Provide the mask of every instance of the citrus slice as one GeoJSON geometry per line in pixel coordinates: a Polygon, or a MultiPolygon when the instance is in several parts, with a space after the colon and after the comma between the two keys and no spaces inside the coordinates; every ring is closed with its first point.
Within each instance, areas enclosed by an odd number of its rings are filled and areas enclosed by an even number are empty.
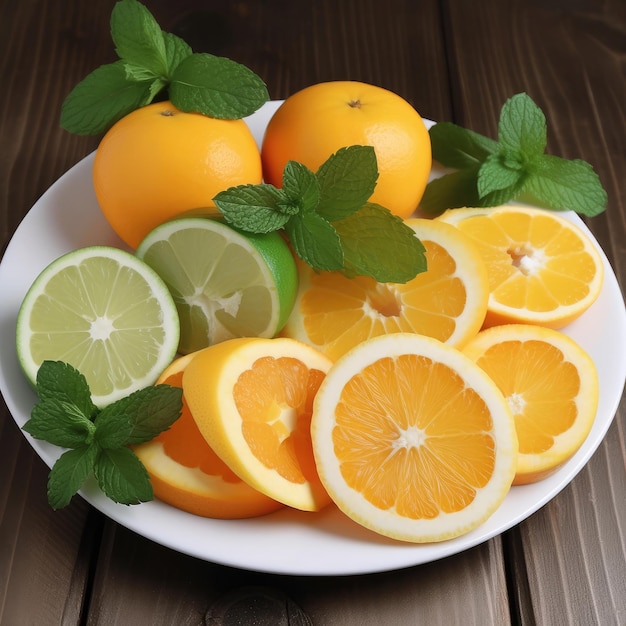
{"type": "Polygon", "coordinates": [[[319,510],[330,501],[318,478],[313,455],[310,433],[310,421],[314,396],[332,362],[308,345],[289,339],[240,338],[219,343],[198,353],[187,366],[183,375],[183,388],[190,410],[203,436],[219,457],[244,481],[267,496],[294,508],[305,510],[319,510]]]}
{"type": "MultiPolygon", "coordinates": [[[[215,454],[201,434],[192,416],[183,393],[183,409],[181,415],[169,430],[163,432],[152,440],[134,447],[134,451],[142,462],[149,474],[155,497],[180,509],[200,516],[224,519],[234,519],[258,516],[277,510],[283,505],[253,489],[233,473],[223,461],[215,454]]],[[[182,388],[183,371],[196,353],[192,353],[178,358],[165,370],[157,382],[182,388]]]]}
{"type": "Polygon", "coordinates": [[[201,217],[179,219],[167,222],[151,231],[136,250],[137,256],[153,267],[169,287],[177,306],[181,326],[180,353],[186,354],[230,338],[246,336],[272,337],[282,328],[291,310],[297,291],[297,271],[293,257],[285,240],[276,232],[263,235],[243,234],[220,221],[201,217]]]}
{"type": "Polygon", "coordinates": [[[599,296],[603,281],[603,264],[600,254],[589,236],[572,222],[553,212],[524,206],[505,205],[499,207],[450,209],[437,218],[455,226],[475,241],[486,264],[489,276],[490,294],[485,326],[507,323],[530,323],[556,328],[562,328],[585,312],[599,296]]]}
{"type": "Polygon", "coordinates": [[[149,266],[125,251],[107,246],[94,246],[79,249],[61,256],[45,268],[32,284],[21,305],[17,318],[16,339],[18,359],[28,379],[34,384],[39,367],[44,360],[59,360],[74,366],[87,378],[95,405],[102,407],[154,382],[175,356],[179,338],[179,323],[174,302],[165,284],[149,266]]]}
{"type": "Polygon", "coordinates": [[[360,524],[382,535],[415,543],[443,541],[466,533],[484,522],[499,506],[508,492],[515,472],[517,441],[513,419],[503,395],[488,376],[459,350],[429,337],[408,333],[399,333],[379,336],[362,343],[336,362],[321,385],[315,400],[312,421],[312,442],[319,475],[331,498],[344,513],[360,524]]]}
{"type": "Polygon", "coordinates": [[[281,334],[310,344],[335,360],[359,343],[375,336],[396,332],[413,332],[430,336],[459,347],[479,331],[485,317],[489,293],[487,274],[484,263],[473,242],[452,226],[433,220],[414,218],[406,221],[424,245],[426,252],[427,270],[405,284],[379,283],[368,277],[347,278],[336,272],[315,273],[308,265],[298,264],[300,278],[298,295],[291,314],[281,334]]]}
{"type": "Polygon", "coordinates": [[[597,371],[593,360],[575,341],[560,331],[533,325],[518,325],[514,324],[490,328],[482,331],[466,345],[464,352],[488,373],[505,396],[514,415],[519,444],[518,464],[514,484],[523,484],[535,482],[551,474],[570,458],[584,442],[594,422],[598,404],[599,387],[597,371]]]}

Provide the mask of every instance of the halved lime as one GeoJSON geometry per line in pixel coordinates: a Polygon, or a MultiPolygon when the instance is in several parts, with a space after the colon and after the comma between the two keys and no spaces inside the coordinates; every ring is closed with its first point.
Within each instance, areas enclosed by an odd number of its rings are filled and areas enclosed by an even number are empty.
{"type": "Polygon", "coordinates": [[[136,255],[154,269],[169,287],[178,310],[181,328],[180,353],[186,354],[230,338],[241,337],[274,337],[284,325],[295,302],[298,280],[296,264],[286,241],[276,232],[258,235],[239,232],[221,221],[202,217],[188,217],[166,222],[149,233],[136,250],[136,255]]]}
{"type": "Polygon", "coordinates": [[[47,266],[34,281],[21,304],[17,319],[16,342],[18,359],[27,377],[35,385],[38,368],[44,360],[58,360],[71,364],[85,376],[90,387],[94,404],[103,407],[141,388],[153,384],[175,356],[179,339],[179,325],[176,308],[168,289],[154,270],[130,253],[108,246],[93,246],[75,250],[60,257],[47,266]]]}

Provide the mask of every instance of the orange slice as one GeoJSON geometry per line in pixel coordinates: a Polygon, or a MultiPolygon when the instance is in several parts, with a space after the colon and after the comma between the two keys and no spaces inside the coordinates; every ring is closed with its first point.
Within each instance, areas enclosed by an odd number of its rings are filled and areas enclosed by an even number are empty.
{"type": "MultiPolygon", "coordinates": [[[[183,395],[183,411],[180,418],[170,428],[149,442],[135,446],[134,450],[148,471],[155,497],[185,511],[205,517],[231,519],[259,516],[282,508],[282,504],[260,493],[236,476],[208,445],[198,429],[183,395]]],[[[157,382],[181,387],[183,373],[195,353],[176,359],[165,371],[157,382]]]]}
{"type": "Polygon", "coordinates": [[[395,332],[413,332],[430,336],[455,346],[461,346],[481,329],[486,312],[489,290],[486,268],[476,247],[470,239],[451,226],[434,220],[415,218],[406,220],[426,248],[427,270],[405,284],[379,283],[368,277],[347,278],[336,272],[315,273],[308,265],[299,264],[300,287],[295,305],[282,334],[310,344],[335,360],[358,344],[372,337],[395,332]]]}
{"type": "Polygon", "coordinates": [[[415,543],[443,541],[463,534],[483,523],[499,506],[508,492],[515,472],[517,441],[513,419],[503,395],[484,371],[457,349],[431,338],[409,333],[399,333],[379,336],[362,343],[337,361],[320,387],[314,405],[312,424],[312,441],[320,478],[337,506],[354,521],[383,535],[415,543]]]}
{"type": "Polygon", "coordinates": [[[560,329],[584,313],[598,297],[603,283],[603,263],[598,250],[589,236],[580,228],[562,216],[553,212],[524,206],[505,205],[501,207],[450,209],[437,218],[453,225],[475,241],[487,267],[489,278],[490,294],[485,326],[507,323],[530,323],[560,329]]]}
{"type": "Polygon", "coordinates": [[[286,338],[269,339],[247,338],[227,340],[200,352],[188,365],[183,375],[183,389],[192,413],[201,433],[222,460],[243,480],[262,493],[289,506],[304,510],[318,510],[329,503],[329,498],[317,475],[310,436],[310,422],[314,397],[331,364],[330,360],[308,345],[286,338]]]}
{"type": "Polygon", "coordinates": [[[535,482],[551,474],[570,458],[584,442],[593,424],[597,410],[599,390],[598,375],[593,360],[575,341],[560,331],[532,325],[505,325],[481,331],[465,348],[464,352],[489,374],[505,396],[514,415],[519,442],[518,464],[514,485],[535,482]]]}

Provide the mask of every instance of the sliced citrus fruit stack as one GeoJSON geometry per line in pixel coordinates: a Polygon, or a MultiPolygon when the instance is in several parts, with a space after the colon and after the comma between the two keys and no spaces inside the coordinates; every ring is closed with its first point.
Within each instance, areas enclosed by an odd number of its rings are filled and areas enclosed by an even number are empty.
{"type": "Polygon", "coordinates": [[[489,294],[489,287],[485,265],[474,243],[452,226],[433,220],[413,218],[406,220],[426,248],[427,270],[405,284],[379,283],[368,277],[347,278],[336,272],[317,273],[304,264],[298,264],[300,277],[298,296],[290,316],[281,334],[309,343],[335,360],[352,348],[371,337],[394,332],[413,332],[430,336],[459,347],[479,331],[484,320],[489,294]]]}
{"type": "Polygon", "coordinates": [[[502,394],[486,373],[460,351],[437,340],[412,333],[400,333],[380,336],[363,342],[336,362],[321,385],[315,400],[311,427],[314,453],[321,481],[338,507],[355,521],[383,535],[411,542],[432,542],[446,540],[468,532],[486,520],[504,500],[514,476],[517,454],[517,439],[512,415],[502,394]]]}
{"type": "MultiPolygon", "coordinates": [[[[134,447],[134,451],[148,471],[155,496],[161,500],[190,513],[212,518],[233,519],[259,516],[282,508],[282,504],[256,491],[234,474],[209,446],[197,426],[183,395],[183,410],[180,417],[169,430],[163,432],[152,440],[134,447]]],[[[157,382],[182,388],[183,372],[195,354],[190,354],[178,358],[165,370],[157,382]]]]}
{"type": "Polygon", "coordinates": [[[297,291],[297,271],[294,259],[285,240],[276,232],[263,235],[243,234],[222,222],[214,219],[197,217],[177,219],[167,222],[151,231],[136,250],[136,255],[154,269],[164,280],[173,295],[179,314],[181,329],[179,352],[186,354],[230,338],[245,336],[272,337],[281,329],[291,311],[297,291]]]}
{"type": "Polygon", "coordinates": [[[34,281],[21,304],[17,319],[16,338],[18,359],[28,379],[35,385],[38,368],[44,360],[61,360],[75,367],[85,376],[90,387],[94,404],[103,407],[145,386],[152,385],[175,356],[179,338],[179,323],[174,302],[165,284],[150,267],[132,255],[119,249],[105,246],[94,246],[79,249],[61,256],[45,268],[34,281]]]}
{"type": "Polygon", "coordinates": [[[599,384],[595,364],[589,355],[572,339],[560,331],[533,325],[512,324],[494,327],[482,331],[464,347],[464,352],[490,376],[505,396],[514,416],[519,442],[519,456],[514,484],[524,484],[538,481],[553,473],[580,448],[592,427],[598,406],[599,384]]]}
{"type": "Polygon", "coordinates": [[[243,480],[256,490],[286,505],[303,510],[319,510],[330,501],[317,475],[310,436],[310,422],[314,397],[331,364],[330,360],[310,346],[287,338],[240,338],[221,342],[197,353],[184,370],[183,389],[188,405],[200,431],[216,454],[243,480]]]}
{"type": "Polygon", "coordinates": [[[490,294],[485,326],[507,323],[531,323],[554,328],[561,328],[577,318],[589,308],[600,294],[603,280],[603,264],[600,254],[589,236],[573,223],[553,212],[523,206],[505,205],[500,207],[450,209],[437,218],[455,226],[475,241],[484,260],[489,274],[490,294]]]}

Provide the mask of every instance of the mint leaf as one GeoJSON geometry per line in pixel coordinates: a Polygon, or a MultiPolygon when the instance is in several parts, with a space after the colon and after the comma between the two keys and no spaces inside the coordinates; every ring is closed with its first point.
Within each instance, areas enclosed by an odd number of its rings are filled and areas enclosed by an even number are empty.
{"type": "Polygon", "coordinates": [[[425,249],[413,230],[400,218],[391,214],[385,207],[372,203],[367,203],[357,211],[340,221],[332,222],[340,237],[345,261],[345,274],[349,276],[363,275],[372,277],[379,282],[405,283],[427,269],[425,249]]]}
{"type": "Polygon", "coordinates": [[[64,101],[61,112],[61,127],[68,131],[80,135],[92,135],[104,132],[120,119],[134,110],[150,102],[152,80],[135,82],[128,79],[123,61],[117,62],[99,67],[77,84],[64,101]]]}
{"type": "Polygon", "coordinates": [[[169,89],[170,100],[178,109],[188,112],[198,112],[218,119],[240,119],[253,113],[269,100],[269,96],[265,83],[247,67],[229,59],[204,53],[190,55],[181,61],[172,74],[169,89]]]}
{"type": "Polygon", "coordinates": [[[530,161],[533,157],[544,155],[547,143],[547,128],[545,115],[526,93],[520,93],[507,100],[503,106],[500,114],[498,134],[499,150],[504,153],[510,153],[523,162],[530,161]]]}
{"type": "Polygon", "coordinates": [[[110,19],[111,34],[118,56],[123,60],[129,62],[150,72],[153,77],[165,77],[168,73],[168,67],[165,41],[160,27],[150,12],[138,0],[121,0],[114,5],[110,19]]]}
{"type": "Polygon", "coordinates": [[[478,177],[479,164],[470,168],[458,170],[433,180],[429,182],[420,203],[420,207],[424,212],[435,215],[441,213],[450,208],[471,207],[480,206],[477,181],[478,177]]]}
{"type": "Polygon", "coordinates": [[[520,194],[520,198],[543,207],[556,210],[571,210],[589,217],[595,216],[603,212],[607,205],[607,194],[591,165],[581,160],[567,160],[551,155],[544,155],[525,182],[520,194]]]}
{"type": "Polygon", "coordinates": [[[36,388],[39,399],[43,401],[50,400],[57,400],[61,402],[74,404],[83,415],[90,419],[94,417],[98,410],[92,401],[89,386],[84,375],[71,365],[61,361],[46,360],[39,367],[36,380],[36,388]]]}
{"type": "Polygon", "coordinates": [[[285,224],[285,229],[295,252],[299,257],[316,270],[341,270],[344,265],[343,253],[340,239],[334,227],[326,220],[315,212],[307,212],[293,217],[285,224]]]}
{"type": "Polygon", "coordinates": [[[498,197],[503,199],[497,201],[497,205],[508,201],[516,196],[526,177],[526,173],[522,167],[508,167],[500,154],[494,154],[489,156],[479,169],[477,182],[478,192],[481,202],[481,206],[485,206],[484,201],[491,194],[492,198],[498,197]],[[501,192],[495,195],[494,192],[501,192]]]}
{"type": "Polygon", "coordinates": [[[182,411],[182,389],[165,384],[161,384],[147,387],[119,400],[102,411],[130,415],[130,432],[124,444],[136,444],[148,441],[167,429],[179,418],[182,411]]]}
{"type": "Polygon", "coordinates": [[[497,151],[499,145],[496,141],[450,122],[441,122],[432,126],[429,131],[431,142],[433,159],[445,166],[457,169],[471,168],[481,164],[489,155],[497,151]]]}
{"type": "Polygon", "coordinates": [[[318,213],[330,222],[342,219],[361,208],[368,200],[374,192],[378,177],[378,170],[375,152],[373,147],[356,145],[343,148],[332,155],[322,164],[317,173],[317,178],[319,182],[320,194],[318,213]]]}
{"type": "Polygon", "coordinates": [[[127,447],[102,450],[98,456],[94,468],[94,473],[99,486],[106,496],[118,503],[129,505],[148,501],[153,499],[153,492],[148,473],[138,457],[127,447]]]}
{"type": "Polygon", "coordinates": [[[49,504],[56,510],[67,506],[71,500],[92,472],[99,453],[98,445],[93,443],[63,453],[54,464],[48,478],[47,492],[49,504]]]}
{"type": "Polygon", "coordinates": [[[165,45],[165,50],[168,72],[168,76],[172,76],[171,75],[182,61],[193,53],[191,47],[181,38],[171,33],[162,32],[165,45]]]}
{"type": "Polygon", "coordinates": [[[84,375],[69,364],[59,361],[44,361],[39,369],[36,383],[40,401],[33,407],[30,418],[22,428],[33,436],[59,446],[73,449],[60,457],[53,467],[48,484],[49,501],[54,508],[61,508],[67,504],[93,469],[100,484],[106,487],[105,493],[119,502],[134,503],[152,498],[152,491],[145,468],[127,446],[149,440],[168,428],[180,416],[182,409],[182,389],[166,385],[148,386],[99,410],[92,402],[90,389],[84,375]]]}
{"type": "Polygon", "coordinates": [[[285,194],[274,186],[268,184],[244,185],[232,187],[217,194],[212,200],[229,224],[246,232],[260,234],[278,230],[284,226],[289,219],[291,211],[284,209],[290,204],[285,194]]]}
{"type": "Polygon", "coordinates": [[[289,161],[286,165],[283,171],[282,182],[282,190],[288,200],[291,211],[285,211],[294,214],[302,212],[315,210],[318,206],[320,199],[320,185],[317,177],[309,168],[302,164],[294,161],[289,161]]]}
{"type": "Polygon", "coordinates": [[[102,410],[95,419],[94,424],[95,428],[94,439],[102,449],[112,449],[119,448],[126,445],[132,431],[131,417],[128,413],[121,411],[115,411],[114,405],[110,405],[102,410]]]}
{"type": "Polygon", "coordinates": [[[35,405],[32,410],[30,419],[24,424],[23,429],[34,437],[64,448],[77,448],[92,442],[95,428],[94,423],[82,413],[76,404],[60,400],[56,398],[49,398],[35,405]]]}

